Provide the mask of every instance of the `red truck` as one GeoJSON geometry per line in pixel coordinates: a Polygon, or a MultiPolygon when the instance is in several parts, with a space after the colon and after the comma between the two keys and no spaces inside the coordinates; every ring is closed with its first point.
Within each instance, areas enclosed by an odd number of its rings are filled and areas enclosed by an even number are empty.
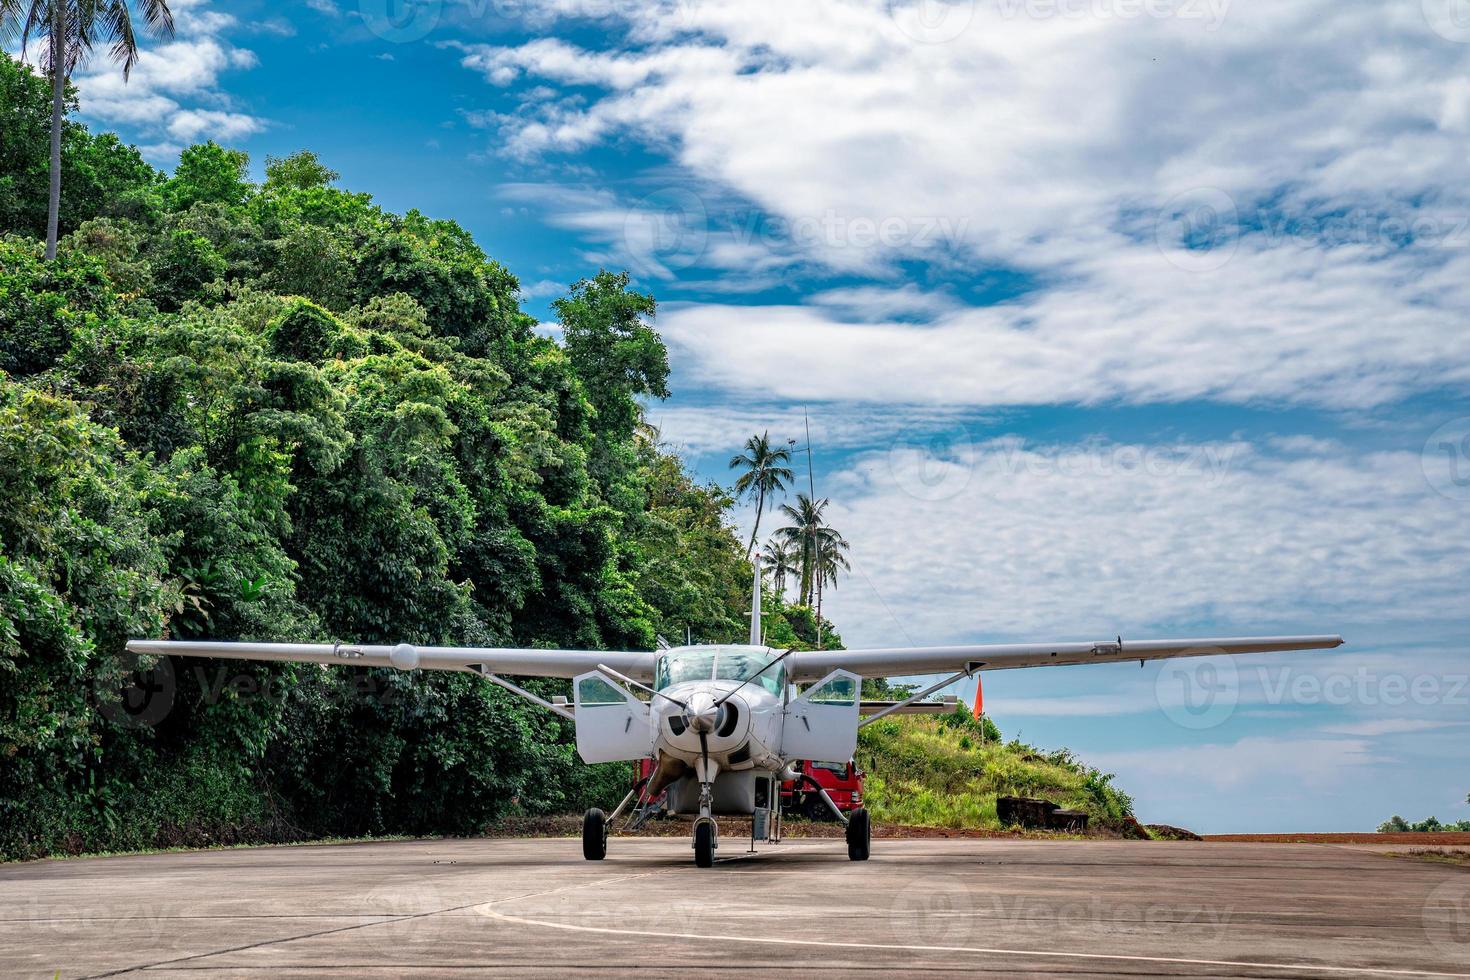
{"type": "MultiPolygon", "coordinates": [[[[794,769],[811,777],[828,795],[841,811],[848,812],[863,806],[863,772],[850,760],[845,763],[798,761],[792,764],[794,769]]],[[[818,793],[812,790],[801,781],[794,780],[782,783],[781,794],[783,813],[801,815],[814,820],[834,820],[829,809],[818,793]]]]}
{"type": "MultiPolygon", "coordinates": [[[[840,810],[848,812],[863,806],[863,774],[850,759],[846,764],[838,763],[799,761],[792,763],[797,772],[808,775],[825,790],[840,810]]],[[[832,815],[818,794],[803,783],[799,788],[797,780],[783,782],[781,789],[781,800],[783,813],[804,816],[814,820],[832,820],[832,815]]],[[[634,779],[640,783],[651,775],[656,767],[653,759],[643,759],[638,765],[634,779]]]]}

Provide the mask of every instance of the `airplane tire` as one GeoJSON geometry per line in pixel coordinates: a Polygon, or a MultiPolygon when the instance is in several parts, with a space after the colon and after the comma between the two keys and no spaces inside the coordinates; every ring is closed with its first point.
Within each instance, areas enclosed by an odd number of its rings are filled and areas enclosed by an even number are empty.
{"type": "Polygon", "coordinates": [[[606,816],[601,809],[594,808],[585,811],[582,838],[584,859],[592,861],[604,860],[607,850],[606,816]]]}
{"type": "Polygon", "coordinates": [[[871,830],[869,814],[865,808],[860,808],[850,812],[846,835],[850,860],[865,861],[869,859],[871,846],[871,830]]]}
{"type": "Polygon", "coordinates": [[[714,846],[714,825],[707,821],[696,824],[694,831],[694,845],[696,865],[701,868],[707,868],[712,867],[714,846]]]}

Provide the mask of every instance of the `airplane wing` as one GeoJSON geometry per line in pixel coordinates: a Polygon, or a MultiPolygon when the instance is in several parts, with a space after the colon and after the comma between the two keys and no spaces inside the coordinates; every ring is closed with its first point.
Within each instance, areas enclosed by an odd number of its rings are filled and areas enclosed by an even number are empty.
{"type": "Polygon", "coordinates": [[[1013,644],[911,648],[864,649],[792,653],[788,659],[788,671],[792,681],[815,681],[840,668],[865,677],[887,677],[957,672],[963,669],[986,670],[1153,660],[1170,658],[1339,648],[1345,641],[1336,635],[1270,637],[1127,641],[1120,638],[1094,642],[1068,642],[1048,644],[1013,644]]]}
{"type": "Polygon", "coordinates": [[[148,655],[167,655],[282,662],[293,662],[455,671],[549,677],[572,678],[605,664],[643,683],[652,681],[658,653],[567,650],[418,646],[409,644],[387,645],[130,640],[126,646],[130,652],[148,655]]]}

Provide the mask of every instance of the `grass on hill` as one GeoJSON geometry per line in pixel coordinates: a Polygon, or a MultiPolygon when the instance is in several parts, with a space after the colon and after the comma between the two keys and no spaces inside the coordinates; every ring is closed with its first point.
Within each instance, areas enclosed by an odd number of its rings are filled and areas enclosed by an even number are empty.
{"type": "Polygon", "coordinates": [[[999,730],[987,719],[983,729],[962,703],[950,714],[892,716],[860,729],[857,762],[866,771],[865,800],[876,821],[913,826],[977,829],[1002,829],[996,810],[996,797],[1010,795],[1043,799],[1091,814],[1094,828],[1117,828],[1132,821],[1132,798],[1112,785],[1113,776],[1083,764],[1066,749],[1046,752],[1016,740],[1001,742],[999,730]]]}

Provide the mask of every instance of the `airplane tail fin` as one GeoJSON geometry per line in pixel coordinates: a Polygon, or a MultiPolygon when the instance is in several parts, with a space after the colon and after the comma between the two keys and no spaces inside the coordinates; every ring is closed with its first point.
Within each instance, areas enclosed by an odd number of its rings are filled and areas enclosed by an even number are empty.
{"type": "Polygon", "coordinates": [[[760,646],[762,641],[761,596],[762,577],[761,572],[761,556],[758,550],[753,553],[753,566],[754,572],[750,635],[749,643],[753,646],[760,646]]]}

